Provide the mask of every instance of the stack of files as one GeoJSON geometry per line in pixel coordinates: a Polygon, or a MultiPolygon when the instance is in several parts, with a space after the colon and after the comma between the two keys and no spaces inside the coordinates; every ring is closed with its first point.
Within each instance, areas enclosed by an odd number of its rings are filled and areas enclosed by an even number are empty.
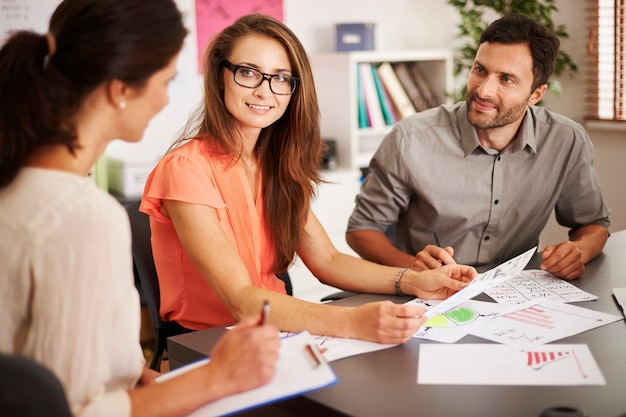
{"type": "Polygon", "coordinates": [[[434,107],[440,104],[427,80],[422,72],[419,61],[413,62],[384,62],[379,64],[365,63],[359,63],[357,72],[358,96],[359,128],[364,128],[368,127],[375,128],[392,125],[399,120],[421,111],[434,107]]]}

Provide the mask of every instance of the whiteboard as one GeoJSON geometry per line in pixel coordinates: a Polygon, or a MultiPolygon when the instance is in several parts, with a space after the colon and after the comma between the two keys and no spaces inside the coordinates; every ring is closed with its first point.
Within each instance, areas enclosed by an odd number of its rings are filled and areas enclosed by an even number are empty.
{"type": "Polygon", "coordinates": [[[0,45],[3,44],[10,34],[17,30],[31,30],[42,34],[47,32],[49,21],[52,14],[55,9],[61,0],[0,0],[0,45]]]}

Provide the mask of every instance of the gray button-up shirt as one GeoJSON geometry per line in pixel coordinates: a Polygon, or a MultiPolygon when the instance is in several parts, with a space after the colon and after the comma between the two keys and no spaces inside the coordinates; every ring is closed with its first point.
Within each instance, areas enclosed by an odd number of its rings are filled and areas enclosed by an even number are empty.
{"type": "Polygon", "coordinates": [[[434,244],[433,231],[437,231],[442,245],[455,248],[455,260],[460,263],[477,265],[504,261],[538,244],[538,238],[554,208],[558,223],[572,230],[593,223],[609,229],[609,210],[604,202],[593,164],[593,147],[588,135],[581,125],[541,107],[530,107],[514,141],[501,153],[481,147],[474,128],[467,120],[465,102],[451,106],[441,106],[404,119],[398,123],[383,141],[373,158],[348,225],[348,231],[363,230],[387,230],[388,226],[396,224],[396,245],[402,250],[414,255],[428,244],[434,244]]]}

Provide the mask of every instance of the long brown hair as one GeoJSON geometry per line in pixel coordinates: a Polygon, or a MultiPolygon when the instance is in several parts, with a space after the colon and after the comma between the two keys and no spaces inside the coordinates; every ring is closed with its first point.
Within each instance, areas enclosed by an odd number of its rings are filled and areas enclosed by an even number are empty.
{"type": "Polygon", "coordinates": [[[315,193],[317,184],[322,182],[319,171],[323,146],[319,125],[319,108],[310,63],[303,47],[295,35],[286,25],[274,18],[259,13],[242,17],[218,34],[209,45],[204,57],[204,101],[181,136],[170,149],[191,138],[210,141],[216,143],[235,160],[242,156],[243,144],[237,131],[237,120],[227,111],[223,98],[223,62],[228,59],[238,40],[246,36],[257,34],[270,37],[283,45],[289,58],[293,75],[299,78],[298,86],[292,96],[285,114],[276,122],[261,131],[255,150],[261,164],[263,175],[262,195],[265,207],[265,220],[276,251],[275,272],[284,272],[293,260],[298,243],[303,236],[311,199],[315,193]]]}

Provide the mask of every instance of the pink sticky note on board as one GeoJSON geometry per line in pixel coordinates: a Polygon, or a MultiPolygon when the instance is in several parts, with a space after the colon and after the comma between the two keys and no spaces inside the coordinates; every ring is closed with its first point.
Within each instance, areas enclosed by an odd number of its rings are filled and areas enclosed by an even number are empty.
{"type": "Polygon", "coordinates": [[[283,22],[283,0],[195,0],[198,54],[198,69],[201,73],[202,61],[205,50],[210,41],[213,36],[242,16],[254,13],[260,13],[272,16],[283,22]]]}

